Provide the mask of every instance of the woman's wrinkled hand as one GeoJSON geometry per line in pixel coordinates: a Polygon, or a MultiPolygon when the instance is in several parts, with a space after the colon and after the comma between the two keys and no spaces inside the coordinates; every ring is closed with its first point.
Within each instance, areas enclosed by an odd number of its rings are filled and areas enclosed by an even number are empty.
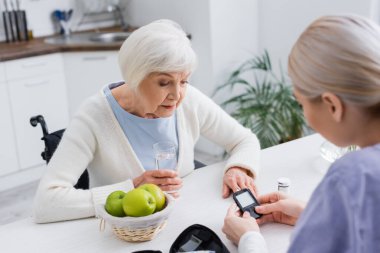
{"type": "Polygon", "coordinates": [[[261,225],[268,222],[274,222],[286,224],[291,225],[295,225],[295,224],[305,207],[306,203],[292,198],[285,194],[281,192],[275,192],[260,196],[258,198],[260,205],[255,208],[257,213],[264,214],[260,219],[257,219],[257,223],[261,225]]]}
{"type": "Polygon", "coordinates": [[[223,198],[227,198],[232,193],[230,192],[235,192],[246,188],[250,189],[252,193],[256,196],[257,196],[257,190],[253,177],[249,176],[247,170],[239,167],[230,167],[232,168],[228,169],[223,178],[223,190],[222,194],[223,198]]]}
{"type": "Polygon", "coordinates": [[[254,218],[250,216],[249,212],[244,212],[242,216],[236,204],[232,204],[229,208],[226,216],[224,220],[224,224],[222,230],[226,234],[227,238],[237,245],[238,245],[240,239],[242,235],[249,231],[255,231],[260,232],[259,226],[254,218]]]}
{"type": "Polygon", "coordinates": [[[133,183],[135,187],[135,188],[143,184],[151,183],[154,184],[158,185],[163,191],[171,192],[171,196],[177,197],[179,196],[178,191],[182,186],[182,180],[178,175],[177,171],[171,170],[162,169],[158,170],[152,170],[146,171],[138,177],[134,179],[133,178],[133,183]]]}

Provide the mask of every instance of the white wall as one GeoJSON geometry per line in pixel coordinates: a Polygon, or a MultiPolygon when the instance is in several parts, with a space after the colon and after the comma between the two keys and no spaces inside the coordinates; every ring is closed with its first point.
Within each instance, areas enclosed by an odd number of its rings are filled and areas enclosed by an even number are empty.
{"type": "MultiPolygon", "coordinates": [[[[72,9],[74,10],[73,15],[70,21],[71,27],[74,30],[79,30],[90,29],[98,27],[103,27],[115,25],[114,14],[108,14],[106,13],[101,16],[87,16],[83,19],[83,13],[96,10],[97,11],[105,10],[108,3],[118,2],[118,0],[97,0],[99,1],[92,0],[20,0],[20,9],[21,9],[26,11],[28,26],[28,30],[32,30],[34,37],[38,37],[51,35],[59,31],[58,25],[52,16],[54,10],[67,10],[72,9]],[[90,22],[93,21],[98,21],[100,20],[105,20],[100,22],[90,22]]],[[[0,41],[5,41],[5,35],[3,27],[3,20],[1,16],[0,21],[0,41]]],[[[0,6],[1,11],[5,10],[4,3],[2,0],[0,6]]],[[[16,2],[16,0],[7,0],[10,7],[10,1],[16,2]]]]}
{"type": "Polygon", "coordinates": [[[293,45],[298,37],[307,26],[316,18],[323,15],[349,13],[353,13],[372,18],[377,21],[379,11],[378,0],[306,0],[259,0],[259,44],[260,50],[267,49],[271,56],[275,68],[278,69],[278,62],[280,59],[285,71],[287,64],[287,58],[293,45]]]}
{"type": "MultiPolygon", "coordinates": [[[[54,33],[54,24],[51,15],[54,9],[58,9],[69,10],[73,0],[25,0],[20,0],[20,9],[26,10],[27,19],[28,23],[28,29],[33,31],[34,36],[42,36],[52,34],[54,33]]],[[[1,30],[0,37],[0,41],[5,40],[5,35],[3,27],[3,19],[1,18],[0,24],[1,30]]],[[[4,4],[1,0],[0,7],[1,11],[5,10],[4,4]]],[[[8,8],[10,8],[10,0],[6,0],[8,1],[8,8]]],[[[16,0],[11,0],[14,2],[16,0]]]]}
{"type": "Polygon", "coordinates": [[[57,9],[68,10],[71,6],[71,1],[65,0],[56,0],[52,1],[46,0],[25,0],[20,2],[23,4],[21,6],[27,11],[28,29],[33,31],[34,36],[38,37],[39,36],[43,36],[53,34],[55,30],[54,23],[52,16],[52,12],[57,9]]]}
{"type": "Polygon", "coordinates": [[[213,73],[212,90],[218,85],[224,83],[233,70],[242,63],[242,61],[257,53],[258,43],[258,36],[257,31],[258,17],[257,0],[241,0],[237,1],[225,0],[211,0],[210,18],[211,44],[211,54],[213,73]]]}
{"type": "MultiPolygon", "coordinates": [[[[211,76],[211,82],[202,87],[202,91],[210,96],[217,87],[224,83],[232,72],[244,61],[257,53],[258,43],[257,27],[258,21],[258,9],[256,0],[241,0],[237,1],[229,0],[210,0],[210,28],[211,36],[210,40],[211,50],[211,65],[212,69],[211,76]]],[[[203,138],[201,138],[196,147],[198,150],[215,155],[221,155],[224,151],[219,147],[203,138]]],[[[218,103],[227,100],[232,94],[228,89],[220,91],[213,99],[218,103]]]]}

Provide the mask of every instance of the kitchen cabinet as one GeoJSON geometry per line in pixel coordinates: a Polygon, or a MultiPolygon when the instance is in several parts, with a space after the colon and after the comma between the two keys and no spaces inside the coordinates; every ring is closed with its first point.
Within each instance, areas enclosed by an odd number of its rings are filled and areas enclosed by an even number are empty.
{"type": "Polygon", "coordinates": [[[103,87],[108,84],[122,80],[118,64],[118,51],[98,51],[96,52],[86,52],[64,53],[63,56],[65,68],[65,74],[68,94],[69,108],[69,112],[71,116],[73,115],[83,101],[87,98],[95,94],[103,87]]]}
{"type": "Polygon", "coordinates": [[[54,131],[66,127],[69,120],[68,113],[67,92],[66,90],[62,56],[61,54],[51,54],[47,55],[5,62],[5,67],[10,98],[11,111],[13,118],[13,123],[15,135],[15,139],[20,169],[25,169],[43,164],[44,162],[40,155],[44,148],[43,140],[41,142],[42,132],[40,126],[33,128],[29,122],[30,117],[40,114],[44,116],[50,131],[54,131]]]}
{"type": "Polygon", "coordinates": [[[6,81],[5,72],[5,67],[3,63],[0,63],[0,83],[2,83],[6,81]]]}
{"type": "Polygon", "coordinates": [[[7,174],[41,166],[45,163],[40,155],[44,148],[44,144],[41,139],[42,133],[40,126],[34,128],[29,124],[30,117],[40,114],[44,116],[50,131],[66,128],[69,123],[69,113],[73,114],[80,104],[88,97],[99,91],[104,85],[122,80],[118,65],[117,51],[99,51],[97,52],[86,52],[58,53],[7,61],[0,63],[0,112],[2,116],[0,136],[0,176],[7,174]]]}
{"type": "Polygon", "coordinates": [[[2,176],[14,172],[18,171],[18,165],[16,153],[15,142],[13,128],[12,118],[9,101],[9,97],[7,87],[5,80],[5,73],[4,64],[0,64],[0,112],[1,118],[0,129],[0,176],[2,176]]]}
{"type": "Polygon", "coordinates": [[[10,81],[28,78],[31,77],[39,77],[51,73],[55,73],[59,72],[63,73],[62,56],[59,54],[51,54],[35,57],[26,58],[18,60],[9,61],[5,62],[6,66],[6,70],[7,80],[10,81]]]}

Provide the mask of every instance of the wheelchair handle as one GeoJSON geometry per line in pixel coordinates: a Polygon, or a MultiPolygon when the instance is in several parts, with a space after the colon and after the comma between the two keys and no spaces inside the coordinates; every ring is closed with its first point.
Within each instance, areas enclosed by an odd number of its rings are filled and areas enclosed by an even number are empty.
{"type": "Polygon", "coordinates": [[[40,123],[42,128],[43,136],[45,136],[49,134],[48,131],[48,129],[43,116],[41,115],[36,115],[38,116],[34,116],[30,118],[30,124],[34,127],[36,127],[38,123],[40,123]]]}

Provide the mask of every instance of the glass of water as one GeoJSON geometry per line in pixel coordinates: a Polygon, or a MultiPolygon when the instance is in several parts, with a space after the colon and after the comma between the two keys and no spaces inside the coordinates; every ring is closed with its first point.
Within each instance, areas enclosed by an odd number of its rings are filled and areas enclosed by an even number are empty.
{"type": "Polygon", "coordinates": [[[164,142],[160,142],[153,144],[153,148],[155,159],[155,163],[156,169],[172,169],[172,170],[176,169],[177,163],[177,147],[175,143],[170,141],[162,141],[164,142]]]}
{"type": "Polygon", "coordinates": [[[332,163],[333,162],[341,157],[347,153],[353,151],[357,150],[358,148],[357,146],[353,145],[346,147],[339,147],[328,141],[326,141],[321,145],[320,150],[321,156],[326,160],[332,163]]]}

